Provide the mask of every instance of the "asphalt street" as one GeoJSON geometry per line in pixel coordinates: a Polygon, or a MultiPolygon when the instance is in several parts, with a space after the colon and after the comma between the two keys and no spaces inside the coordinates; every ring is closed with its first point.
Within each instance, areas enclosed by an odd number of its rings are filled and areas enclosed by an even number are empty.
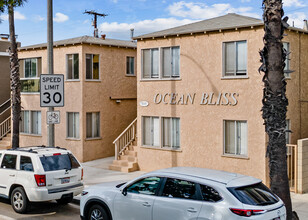
{"type": "Polygon", "coordinates": [[[51,220],[72,220],[76,220],[80,219],[79,209],[79,205],[77,204],[71,203],[67,205],[59,205],[55,202],[50,202],[38,203],[32,204],[27,214],[19,214],[15,213],[11,206],[9,202],[9,200],[4,199],[0,199],[0,220],[46,220],[44,219],[51,220]]]}

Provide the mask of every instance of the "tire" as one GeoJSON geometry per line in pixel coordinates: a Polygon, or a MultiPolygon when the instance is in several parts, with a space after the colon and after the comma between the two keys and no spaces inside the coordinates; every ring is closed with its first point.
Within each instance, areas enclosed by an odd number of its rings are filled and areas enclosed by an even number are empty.
{"type": "Polygon", "coordinates": [[[11,198],[10,197],[12,208],[13,208],[15,212],[22,214],[26,213],[30,203],[24,190],[22,187],[17,187],[12,191],[11,198]]]}
{"type": "Polygon", "coordinates": [[[96,205],[91,206],[89,211],[88,213],[87,220],[110,220],[110,219],[107,214],[105,210],[102,206],[96,204],[96,205]]]}
{"type": "Polygon", "coordinates": [[[62,199],[56,200],[58,204],[63,205],[65,205],[72,202],[73,200],[73,196],[69,196],[71,197],[60,198],[62,199]]]}

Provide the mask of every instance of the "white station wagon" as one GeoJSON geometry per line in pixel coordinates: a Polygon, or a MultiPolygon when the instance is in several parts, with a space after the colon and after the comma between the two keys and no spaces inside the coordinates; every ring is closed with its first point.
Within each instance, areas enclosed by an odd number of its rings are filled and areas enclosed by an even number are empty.
{"type": "Polygon", "coordinates": [[[286,220],[286,210],[283,202],[266,187],[259,179],[234,173],[200,168],[180,167],[175,167],[156,171],[148,173],[127,183],[115,184],[117,183],[109,183],[92,186],[83,191],[80,204],[80,210],[81,218],[85,220],[94,220],[98,219],[105,220],[238,220],[242,219],[277,220],[286,220]]]}
{"type": "Polygon", "coordinates": [[[14,210],[19,213],[25,213],[31,202],[40,202],[44,201],[57,200],[58,203],[63,204],[71,202],[73,197],[81,193],[84,187],[82,182],[83,174],[83,169],[80,164],[70,151],[63,148],[39,146],[37,147],[32,147],[3,150],[0,151],[0,196],[9,199],[14,210]]]}

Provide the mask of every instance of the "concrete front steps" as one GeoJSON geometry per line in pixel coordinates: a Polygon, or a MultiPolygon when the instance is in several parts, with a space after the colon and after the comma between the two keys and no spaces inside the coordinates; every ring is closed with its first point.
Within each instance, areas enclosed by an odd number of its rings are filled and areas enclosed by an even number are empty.
{"type": "Polygon", "coordinates": [[[6,149],[10,149],[11,147],[11,133],[8,133],[4,138],[3,137],[1,141],[0,139],[0,150],[6,149]]]}
{"type": "Polygon", "coordinates": [[[114,160],[112,164],[109,167],[110,170],[125,172],[127,172],[125,173],[137,171],[139,170],[139,166],[137,160],[137,147],[132,145],[125,150],[123,155],[120,155],[120,156],[119,160],[114,160]]]}

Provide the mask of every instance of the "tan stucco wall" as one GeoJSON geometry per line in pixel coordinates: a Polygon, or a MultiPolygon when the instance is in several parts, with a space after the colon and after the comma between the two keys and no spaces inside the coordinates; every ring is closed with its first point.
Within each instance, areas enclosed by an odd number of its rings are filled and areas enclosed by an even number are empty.
{"type": "MultiPolygon", "coordinates": [[[[149,107],[138,106],[138,146],[140,147],[138,155],[138,162],[141,169],[146,171],[173,166],[193,166],[219,169],[254,176],[266,181],[266,137],[261,112],[263,91],[262,74],[257,73],[260,63],[259,50],[263,48],[263,28],[258,28],[234,31],[229,31],[190,36],[163,38],[139,41],[137,54],[138,58],[138,76],[137,81],[138,97],[137,104],[141,101],[149,101],[149,107]],[[148,48],[165,47],[169,46],[180,46],[180,80],[149,81],[141,80],[141,49],[148,48]],[[142,116],[180,117],[181,129],[180,133],[181,143],[181,152],[176,152],[142,147],[142,139],[141,120],[142,116]],[[248,79],[222,79],[222,43],[229,41],[239,41],[247,39],[248,55],[247,59],[248,79]],[[248,158],[242,158],[223,157],[223,120],[247,120],[248,130],[248,158]],[[201,97],[203,92],[214,92],[216,99],[219,92],[238,93],[238,104],[234,106],[214,105],[200,105],[201,97]],[[157,93],[163,94],[167,93],[190,94],[196,93],[195,103],[186,105],[154,104],[154,98],[157,93]]],[[[290,103],[288,116],[291,120],[291,124],[293,132],[291,139],[295,144],[299,136],[299,80],[297,75],[298,71],[298,54],[296,50],[291,56],[291,68],[296,71],[288,82],[288,95],[290,103]]],[[[291,48],[299,46],[293,33],[286,37],[284,41],[290,41],[291,48]]]]}
{"type": "MultiPolygon", "coordinates": [[[[118,98],[136,98],[136,77],[126,77],[126,56],[136,56],[136,50],[132,49],[90,45],[78,45],[74,46],[70,46],[54,48],[54,70],[55,74],[65,74],[65,106],[61,108],[54,108],[61,111],[61,123],[55,126],[55,144],[69,149],[77,156],[80,161],[86,161],[109,156],[114,155],[114,147],[112,142],[130,123],[136,116],[136,100],[123,100],[119,105],[109,98],[115,96],[118,98]],[[85,80],[85,54],[100,54],[100,81],[89,81],[85,80]],[[100,138],[91,140],[86,140],[86,112],[100,112],[100,138]],[[66,112],[79,112],[80,132],[80,138],[76,140],[66,138],[67,133],[66,116],[66,112]],[[79,53],[79,80],[75,81],[66,81],[66,54],[71,54],[73,53],[79,53]],[[118,89],[122,91],[118,93],[118,89]]],[[[32,135],[21,134],[21,146],[47,144],[46,108],[39,108],[39,94],[22,94],[22,104],[25,110],[42,110],[42,135],[37,137],[32,135]]],[[[42,57],[42,74],[47,73],[47,54],[45,49],[43,50],[19,51],[20,58],[38,57],[42,57]]]]}
{"type": "MultiPolygon", "coordinates": [[[[2,56],[0,54],[0,101],[0,105],[7,101],[10,97],[10,91],[11,93],[10,86],[10,57],[8,56],[2,56]]],[[[6,40],[0,40],[0,52],[7,52],[8,49],[10,45],[10,42],[6,40]]],[[[2,112],[2,114],[0,114],[0,123],[4,120],[10,116],[10,112],[8,109],[6,112],[2,112]]],[[[2,111],[6,108],[1,108],[0,110],[2,111]]]]}

